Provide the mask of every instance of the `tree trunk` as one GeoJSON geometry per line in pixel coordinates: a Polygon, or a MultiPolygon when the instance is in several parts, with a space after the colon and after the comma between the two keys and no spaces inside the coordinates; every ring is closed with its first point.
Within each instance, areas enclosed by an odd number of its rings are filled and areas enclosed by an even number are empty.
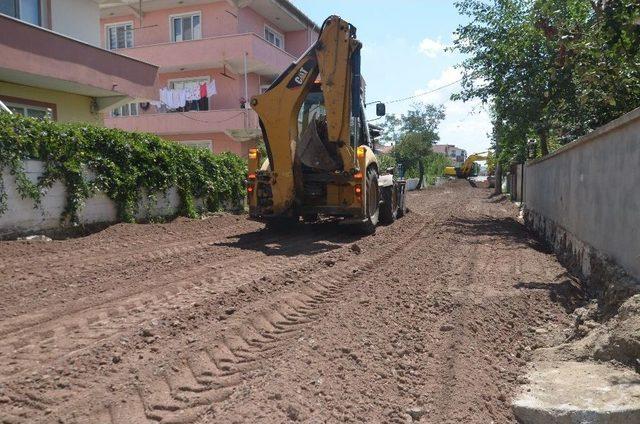
{"type": "Polygon", "coordinates": [[[497,195],[502,194],[502,168],[499,162],[497,162],[495,170],[495,183],[494,194],[497,195]]]}
{"type": "Polygon", "coordinates": [[[502,194],[502,168],[500,162],[500,152],[501,150],[499,141],[496,141],[495,152],[496,165],[495,170],[495,179],[494,194],[497,195],[502,194]]]}
{"type": "Polygon", "coordinates": [[[540,140],[541,152],[542,156],[545,156],[549,154],[548,139],[548,131],[546,130],[540,130],[539,133],[540,140]]]}
{"type": "Polygon", "coordinates": [[[418,164],[419,166],[419,180],[416,189],[419,190],[422,188],[422,184],[423,182],[425,169],[424,168],[424,164],[423,160],[419,160],[418,164]]]}

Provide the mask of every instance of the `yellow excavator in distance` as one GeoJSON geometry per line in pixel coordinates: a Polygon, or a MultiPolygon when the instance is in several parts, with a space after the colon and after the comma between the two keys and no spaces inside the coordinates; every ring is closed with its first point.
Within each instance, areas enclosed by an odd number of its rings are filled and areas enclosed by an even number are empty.
{"type": "MultiPolygon", "coordinates": [[[[280,226],[298,222],[301,216],[305,221],[313,221],[322,216],[341,217],[341,222],[356,224],[367,233],[373,232],[378,222],[388,224],[405,213],[405,197],[406,181],[395,177],[392,170],[379,170],[366,118],[360,70],[360,54],[362,45],[356,38],[356,28],[337,16],[330,16],[323,24],[317,41],[296,61],[289,66],[271,85],[265,93],[252,97],[250,104],[258,115],[268,157],[263,161],[257,149],[249,149],[247,191],[250,219],[280,226]]],[[[377,116],[385,116],[385,104],[377,103],[376,111],[377,116]]]]}
{"type": "Polygon", "coordinates": [[[455,167],[451,166],[445,168],[444,175],[449,176],[456,177],[461,179],[470,177],[473,170],[473,166],[475,162],[487,160],[488,156],[488,152],[481,152],[470,155],[460,167],[455,167]]]}

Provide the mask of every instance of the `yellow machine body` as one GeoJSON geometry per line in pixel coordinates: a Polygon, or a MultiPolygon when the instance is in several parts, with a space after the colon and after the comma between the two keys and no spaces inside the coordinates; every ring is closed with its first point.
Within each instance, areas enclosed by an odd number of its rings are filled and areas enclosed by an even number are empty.
{"type": "Polygon", "coordinates": [[[470,155],[465,161],[461,167],[446,167],[444,173],[446,176],[450,176],[460,178],[466,178],[470,177],[472,172],[474,163],[480,161],[487,160],[488,156],[488,152],[483,152],[470,155]]]}
{"type": "Polygon", "coordinates": [[[249,154],[247,187],[248,201],[251,218],[267,222],[272,219],[287,217],[295,219],[301,216],[322,215],[340,216],[358,221],[369,219],[380,200],[378,178],[379,172],[365,116],[360,73],[360,54],[361,44],[355,37],[355,28],[337,16],[331,16],[324,23],[317,42],[274,81],[265,93],[253,97],[250,104],[258,115],[268,157],[262,158],[257,150],[252,149],[249,154]]]}

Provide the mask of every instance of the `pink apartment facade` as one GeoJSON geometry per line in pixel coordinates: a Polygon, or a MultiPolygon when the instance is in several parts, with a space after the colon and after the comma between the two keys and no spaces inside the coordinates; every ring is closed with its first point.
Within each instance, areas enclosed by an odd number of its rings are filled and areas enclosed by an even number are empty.
{"type": "Polygon", "coordinates": [[[102,46],[122,54],[157,65],[160,71],[155,89],[158,94],[162,88],[178,89],[215,81],[216,93],[197,101],[188,102],[183,108],[173,109],[150,103],[135,103],[117,108],[105,120],[105,125],[127,130],[151,132],[170,140],[210,149],[214,152],[230,151],[242,155],[255,143],[259,134],[257,116],[243,101],[262,91],[292,62],[298,58],[317,38],[320,28],[287,0],[145,0],[141,2],[123,0],[122,5],[110,3],[101,8],[102,46]]]}

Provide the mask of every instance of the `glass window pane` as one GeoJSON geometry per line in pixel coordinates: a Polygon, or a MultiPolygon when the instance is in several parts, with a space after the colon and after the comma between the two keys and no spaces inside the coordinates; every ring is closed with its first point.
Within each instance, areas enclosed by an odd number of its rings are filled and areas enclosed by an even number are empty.
{"type": "Polygon", "coordinates": [[[193,38],[192,32],[191,17],[186,17],[182,19],[183,40],[192,40],[193,38]]]}
{"type": "Polygon", "coordinates": [[[127,104],[122,106],[122,116],[129,116],[129,105],[127,104]]]}
{"type": "Polygon", "coordinates": [[[118,26],[116,31],[117,37],[117,41],[116,48],[121,49],[119,48],[123,48],[126,46],[125,41],[125,27],[123,26],[118,26]]]}
{"type": "Polygon", "coordinates": [[[130,106],[130,115],[133,116],[137,116],[138,114],[138,103],[131,103],[130,106]]]}
{"type": "Polygon", "coordinates": [[[126,34],[126,47],[129,48],[133,47],[133,27],[130,23],[125,26],[126,34]]]}
{"type": "Polygon", "coordinates": [[[116,38],[115,27],[109,27],[108,30],[108,46],[107,44],[108,49],[115,49],[117,40],[116,38]]]}
{"type": "Polygon", "coordinates": [[[15,106],[9,106],[11,105],[7,106],[14,114],[24,115],[25,113],[24,108],[15,106]]]}
{"type": "Polygon", "coordinates": [[[20,0],[19,6],[20,14],[20,19],[35,25],[40,25],[40,4],[39,0],[20,0]]]}
{"type": "Polygon", "coordinates": [[[10,16],[17,17],[17,12],[16,7],[15,0],[0,0],[0,13],[2,13],[10,16]]]}
{"type": "Polygon", "coordinates": [[[200,16],[198,15],[194,15],[192,20],[193,24],[193,38],[196,39],[200,39],[201,37],[201,33],[200,16]]]}
{"type": "Polygon", "coordinates": [[[47,117],[49,115],[48,114],[46,110],[36,109],[27,109],[27,116],[30,117],[39,119],[43,119],[47,117]]]}
{"type": "Polygon", "coordinates": [[[173,18],[173,23],[174,41],[182,41],[182,20],[178,18],[173,18]]]}

